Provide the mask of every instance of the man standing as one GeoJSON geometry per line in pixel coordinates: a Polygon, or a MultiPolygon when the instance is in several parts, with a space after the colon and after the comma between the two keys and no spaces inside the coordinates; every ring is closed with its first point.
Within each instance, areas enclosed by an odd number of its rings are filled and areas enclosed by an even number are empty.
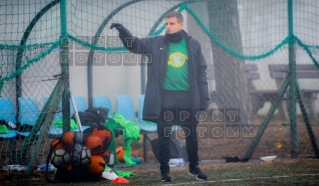
{"type": "MultiPolygon", "coordinates": [[[[166,28],[166,32],[165,36],[160,36],[139,38],[133,37],[129,31],[122,25],[118,23],[112,23],[110,28],[116,28],[119,32],[119,36],[125,46],[130,52],[142,54],[148,54],[149,60],[151,62],[148,66],[147,75],[148,79],[146,88],[143,113],[143,119],[157,123],[157,129],[159,144],[159,159],[161,175],[161,181],[171,181],[172,179],[169,174],[169,147],[172,124],[181,125],[186,135],[186,147],[189,163],[189,174],[200,180],[206,180],[207,176],[203,174],[198,166],[198,144],[196,128],[199,121],[195,118],[186,122],[180,120],[172,122],[165,116],[163,110],[177,111],[183,109],[194,111],[203,110],[207,109],[207,103],[210,98],[208,86],[206,70],[207,66],[198,41],[190,37],[183,29],[183,15],[177,12],[171,12],[165,15],[166,28]]],[[[196,112],[192,112],[193,117],[196,112]]]]}

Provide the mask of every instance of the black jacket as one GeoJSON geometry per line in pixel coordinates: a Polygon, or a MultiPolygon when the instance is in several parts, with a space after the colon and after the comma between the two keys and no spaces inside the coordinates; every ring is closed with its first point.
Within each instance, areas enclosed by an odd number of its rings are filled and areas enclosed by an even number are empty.
{"type": "MultiPolygon", "coordinates": [[[[147,37],[141,38],[133,37],[127,29],[125,34],[120,32],[119,35],[125,47],[132,53],[145,54],[148,58],[149,63],[147,65],[148,69],[147,74],[148,79],[146,88],[143,112],[143,120],[156,122],[160,115],[162,99],[162,93],[168,58],[169,52],[169,41],[163,36],[147,37]]],[[[201,50],[201,47],[198,41],[194,39],[184,31],[185,38],[187,43],[189,70],[189,79],[191,102],[192,109],[199,109],[203,110],[207,108],[207,103],[210,98],[206,73],[207,65],[201,50]]]]}

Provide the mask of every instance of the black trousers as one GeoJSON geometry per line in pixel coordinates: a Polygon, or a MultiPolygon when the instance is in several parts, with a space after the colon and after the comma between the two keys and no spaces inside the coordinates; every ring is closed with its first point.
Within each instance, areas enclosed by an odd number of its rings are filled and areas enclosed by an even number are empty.
{"type": "MultiPolygon", "coordinates": [[[[172,128],[172,125],[180,125],[182,128],[178,130],[184,130],[186,141],[186,148],[188,156],[189,163],[189,167],[192,168],[198,166],[198,144],[196,128],[197,126],[196,122],[190,123],[181,123],[183,122],[178,123],[166,122],[162,119],[160,117],[157,123],[157,129],[159,144],[159,160],[161,173],[169,172],[170,168],[168,163],[170,158],[169,159],[170,149],[170,141],[169,128],[172,128]]],[[[188,91],[163,91],[162,105],[162,109],[176,109],[183,108],[181,109],[190,108],[190,97],[188,91]]]]}

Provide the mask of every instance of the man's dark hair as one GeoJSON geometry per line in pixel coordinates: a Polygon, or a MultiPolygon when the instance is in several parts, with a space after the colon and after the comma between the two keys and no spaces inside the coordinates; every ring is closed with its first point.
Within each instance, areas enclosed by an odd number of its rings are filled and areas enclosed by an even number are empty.
{"type": "Polygon", "coordinates": [[[176,17],[178,22],[179,23],[183,23],[183,15],[181,13],[177,12],[170,12],[166,14],[165,17],[166,18],[176,17]]]}

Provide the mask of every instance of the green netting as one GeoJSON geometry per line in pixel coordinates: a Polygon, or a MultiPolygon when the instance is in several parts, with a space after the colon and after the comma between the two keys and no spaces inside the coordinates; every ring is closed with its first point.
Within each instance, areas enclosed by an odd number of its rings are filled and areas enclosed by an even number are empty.
{"type": "MultiPolygon", "coordinates": [[[[8,105],[2,105],[0,119],[6,119],[16,123],[29,124],[37,126],[30,136],[0,134],[0,165],[13,164],[35,165],[43,162],[48,152],[48,143],[57,137],[44,132],[62,115],[67,130],[70,116],[69,103],[60,104],[63,97],[68,101],[70,89],[76,95],[84,97],[88,108],[93,106],[92,95],[106,95],[110,97],[114,109],[116,104],[115,95],[128,94],[134,99],[136,112],[138,109],[137,96],[144,93],[146,78],[146,67],[141,64],[142,56],[123,58],[129,52],[119,43],[117,31],[108,29],[112,22],[122,23],[134,36],[143,37],[165,34],[165,14],[170,11],[179,11],[185,16],[185,30],[200,43],[208,65],[207,73],[212,97],[210,109],[220,109],[235,108],[240,110],[240,122],[234,123],[224,122],[212,123],[205,121],[199,125],[203,127],[222,127],[223,137],[212,136],[207,139],[201,139],[200,159],[211,159],[234,155],[242,157],[255,158],[268,155],[276,155],[280,157],[293,157],[318,156],[318,133],[319,121],[318,116],[319,102],[317,97],[319,90],[319,35],[318,19],[319,5],[316,0],[280,0],[276,1],[254,0],[226,0],[160,1],[98,0],[94,1],[82,0],[70,0],[52,1],[48,0],[4,1],[0,2],[0,99],[8,98],[13,106],[13,110],[7,109],[8,105]],[[26,110],[21,110],[19,98],[33,98],[37,106],[26,105],[26,110]],[[253,127],[253,135],[246,137],[236,126],[253,127]],[[122,58],[119,63],[113,63],[114,54],[121,54],[122,58]],[[273,65],[283,65],[279,70],[273,69],[273,65]],[[34,138],[37,131],[44,135],[34,138]],[[230,127],[231,133],[227,133],[226,127],[230,127]],[[21,120],[22,114],[27,119],[21,120]]],[[[149,152],[149,161],[155,161],[154,156],[149,152]]],[[[141,142],[136,146],[141,148],[141,142]]]]}

